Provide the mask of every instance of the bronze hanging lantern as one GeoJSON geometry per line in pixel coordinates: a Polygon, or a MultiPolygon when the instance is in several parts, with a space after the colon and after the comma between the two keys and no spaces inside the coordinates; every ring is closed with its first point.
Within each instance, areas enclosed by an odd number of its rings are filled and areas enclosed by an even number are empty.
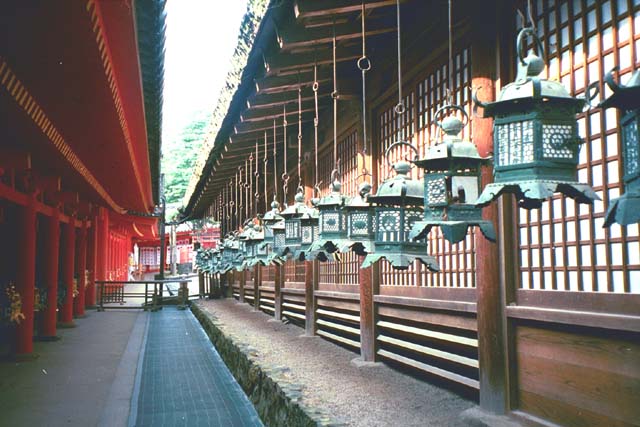
{"type": "Polygon", "coordinates": [[[305,260],[305,256],[315,238],[317,238],[318,213],[317,209],[310,207],[305,203],[304,193],[302,187],[298,187],[294,204],[284,209],[281,213],[284,220],[285,247],[282,255],[289,255],[295,259],[300,261],[305,260]]]}
{"type": "Polygon", "coordinates": [[[267,253],[267,259],[269,264],[282,264],[283,261],[280,255],[285,248],[284,218],[280,215],[279,208],[279,204],[275,199],[271,204],[272,209],[263,215],[262,221],[264,232],[264,241],[261,246],[267,253]]]}
{"type": "Polygon", "coordinates": [[[430,146],[424,158],[413,162],[424,170],[424,220],[415,223],[410,234],[410,238],[424,238],[435,225],[440,228],[445,239],[454,244],[464,239],[470,226],[478,226],[487,239],[495,241],[495,232],[492,222],[482,219],[482,209],[475,205],[481,186],[481,166],[489,161],[480,156],[474,143],[462,139],[458,136],[468,121],[468,117],[464,109],[456,105],[445,105],[438,110],[434,116],[437,126],[444,132],[443,140],[435,145],[430,146]],[[456,110],[461,112],[465,118],[465,122],[451,114],[440,122],[437,117],[449,110],[456,110]]]}
{"type": "Polygon", "coordinates": [[[614,93],[599,105],[603,108],[613,107],[619,109],[623,114],[620,121],[622,145],[623,175],[625,190],[624,194],[618,198],[611,201],[605,219],[604,226],[608,227],[615,222],[621,225],[627,225],[640,222],[640,82],[640,70],[636,70],[629,80],[626,86],[620,86],[613,80],[613,70],[605,76],[606,83],[614,93]]]}
{"type": "MultiPolygon", "coordinates": [[[[422,182],[418,180],[412,180],[409,176],[411,165],[408,161],[400,160],[391,166],[397,175],[382,182],[375,195],[368,196],[368,201],[375,204],[374,229],[374,252],[367,254],[361,267],[366,268],[382,258],[386,259],[394,269],[406,270],[416,259],[432,271],[439,271],[438,264],[434,257],[427,255],[427,242],[423,239],[414,240],[409,237],[412,227],[424,216],[421,207],[424,199],[422,182]]],[[[409,143],[402,140],[391,145],[385,152],[385,158],[391,149],[400,145],[407,145],[417,154],[417,150],[409,143]]]]}
{"type": "Polygon", "coordinates": [[[477,206],[485,206],[504,193],[513,193],[523,208],[529,209],[541,207],[542,201],[551,198],[556,191],[574,199],[579,203],[590,203],[599,198],[589,185],[577,182],[578,153],[582,142],[578,135],[576,115],[586,106],[588,100],[571,97],[560,82],[538,78],[545,65],[543,59],[531,51],[523,57],[523,44],[526,37],[531,36],[536,44],[539,55],[543,54],[542,44],[532,28],[523,28],[517,38],[518,67],[516,80],[502,89],[497,101],[489,103],[481,103],[474,94],[474,103],[484,109],[484,117],[494,117],[494,182],[488,185],[477,200],[477,206]]]}
{"type": "Polygon", "coordinates": [[[338,178],[337,170],[334,170],[332,179],[331,192],[326,196],[320,198],[316,205],[319,216],[319,232],[318,239],[313,242],[310,251],[314,256],[323,261],[333,258],[330,254],[333,254],[346,244],[347,234],[347,213],[342,209],[348,201],[347,197],[341,194],[341,189],[342,185],[338,178]]]}
{"type": "Polygon", "coordinates": [[[375,236],[374,229],[375,210],[371,205],[368,200],[372,188],[370,183],[365,182],[359,185],[358,194],[347,201],[343,209],[346,220],[347,239],[341,242],[341,245],[337,248],[341,252],[346,252],[350,250],[361,256],[373,252],[375,236]]]}

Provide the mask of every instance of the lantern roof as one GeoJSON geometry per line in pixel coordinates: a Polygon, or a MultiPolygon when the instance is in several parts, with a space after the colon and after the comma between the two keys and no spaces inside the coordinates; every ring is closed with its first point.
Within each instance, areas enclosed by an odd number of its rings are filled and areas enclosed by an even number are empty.
{"type": "Polygon", "coordinates": [[[412,162],[418,166],[428,170],[448,170],[453,163],[459,168],[476,168],[480,165],[486,163],[490,159],[481,157],[476,146],[473,142],[461,139],[458,135],[462,129],[463,123],[460,119],[454,116],[450,116],[442,121],[441,127],[445,133],[443,141],[429,147],[424,158],[412,162]]]}
{"type": "Polygon", "coordinates": [[[640,109],[640,70],[636,70],[632,75],[626,85],[620,85],[614,81],[613,76],[614,69],[606,74],[605,81],[613,92],[613,94],[602,102],[598,107],[605,108],[615,107],[624,110],[640,109]]]}
{"type": "Polygon", "coordinates": [[[533,29],[525,28],[520,31],[517,41],[518,62],[517,67],[517,73],[515,81],[506,85],[501,91],[496,101],[484,104],[476,101],[484,110],[486,116],[492,116],[505,113],[514,114],[514,104],[520,104],[524,105],[552,100],[557,103],[565,104],[574,108],[576,113],[580,112],[584,107],[587,101],[586,99],[572,97],[561,82],[542,78],[538,76],[544,69],[545,64],[543,59],[536,53],[529,51],[526,57],[522,57],[522,46],[524,38],[530,35],[534,38],[538,51],[542,56],[543,48],[533,29]]]}
{"type": "Polygon", "coordinates": [[[422,204],[424,195],[423,190],[423,184],[421,180],[412,180],[408,175],[412,165],[406,161],[402,160],[395,163],[392,167],[397,175],[382,182],[375,195],[370,195],[367,199],[371,202],[386,205],[407,205],[409,206],[422,204]]]}
{"type": "Polygon", "coordinates": [[[299,188],[295,196],[295,202],[292,206],[288,206],[281,212],[281,216],[286,219],[293,218],[309,219],[318,218],[318,212],[316,208],[310,207],[305,203],[304,195],[301,188],[299,188]]]}
{"type": "Polygon", "coordinates": [[[322,207],[343,206],[347,203],[349,198],[341,193],[342,183],[336,178],[333,182],[331,186],[331,192],[327,195],[321,198],[315,205],[317,207],[322,207]]]}

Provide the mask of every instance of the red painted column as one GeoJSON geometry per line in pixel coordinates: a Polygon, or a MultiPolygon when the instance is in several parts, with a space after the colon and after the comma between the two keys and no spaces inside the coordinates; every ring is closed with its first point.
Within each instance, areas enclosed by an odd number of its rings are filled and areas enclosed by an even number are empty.
{"type": "Polygon", "coordinates": [[[88,282],[87,284],[85,296],[85,305],[87,308],[91,308],[95,307],[96,303],[95,283],[96,277],[96,261],[97,255],[98,235],[97,231],[98,229],[98,217],[97,215],[92,218],[92,225],[89,231],[87,249],[87,268],[89,272],[88,282]]]}
{"type": "Polygon", "coordinates": [[[22,312],[25,317],[16,328],[16,356],[31,354],[33,350],[34,301],[35,287],[36,245],[36,224],[35,195],[30,195],[28,204],[20,209],[21,210],[18,222],[19,231],[18,235],[21,241],[17,246],[18,255],[17,258],[16,290],[20,294],[22,301],[22,312]]]}
{"type": "Polygon", "coordinates": [[[46,257],[44,274],[46,283],[47,293],[47,303],[43,315],[42,338],[55,339],[57,331],[56,327],[57,317],[57,303],[59,260],[60,231],[59,210],[55,208],[52,216],[45,219],[44,224],[44,231],[46,235],[44,253],[46,257]]]}
{"type": "Polygon", "coordinates": [[[74,299],[73,310],[73,314],[77,317],[85,317],[85,296],[86,276],[85,272],[87,265],[87,223],[85,219],[79,230],[79,237],[77,247],[77,257],[76,257],[78,276],[78,296],[74,299]]]}
{"type": "Polygon", "coordinates": [[[62,236],[62,278],[66,288],[66,295],[61,310],[61,327],[71,327],[74,325],[73,320],[73,283],[75,259],[75,228],[74,219],[70,217],[70,223],[63,225],[62,236]]]}

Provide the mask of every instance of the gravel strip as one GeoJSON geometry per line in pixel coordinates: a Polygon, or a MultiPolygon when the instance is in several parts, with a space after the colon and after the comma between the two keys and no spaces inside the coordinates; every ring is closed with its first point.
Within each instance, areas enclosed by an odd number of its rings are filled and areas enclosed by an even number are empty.
{"type": "Polygon", "coordinates": [[[198,302],[201,308],[218,319],[218,325],[226,335],[233,335],[235,340],[255,348],[260,366],[287,366],[291,381],[302,386],[303,403],[308,406],[320,409],[349,426],[439,426],[460,426],[467,425],[458,417],[461,412],[473,406],[474,402],[465,399],[451,392],[392,369],[384,365],[359,368],[350,362],[358,355],[323,339],[300,337],[305,331],[298,327],[278,322],[268,322],[272,317],[252,309],[249,305],[237,303],[233,300],[211,300],[198,302]]]}

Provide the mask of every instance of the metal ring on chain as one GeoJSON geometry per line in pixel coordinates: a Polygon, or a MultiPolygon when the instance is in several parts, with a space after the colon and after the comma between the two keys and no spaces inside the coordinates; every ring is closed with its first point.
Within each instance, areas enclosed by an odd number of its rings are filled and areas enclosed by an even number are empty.
{"type": "Polygon", "coordinates": [[[433,120],[438,127],[442,128],[442,122],[439,121],[438,118],[440,115],[448,110],[456,110],[461,112],[464,118],[463,123],[463,127],[466,127],[469,122],[469,116],[465,109],[457,105],[453,104],[454,105],[445,105],[439,108],[433,116],[433,120]]]}
{"type": "Polygon", "coordinates": [[[394,111],[398,114],[400,115],[405,113],[406,112],[406,108],[404,104],[404,102],[400,102],[394,106],[394,111]]]}
{"type": "Polygon", "coordinates": [[[392,148],[403,145],[404,146],[408,146],[413,151],[415,155],[413,161],[410,162],[412,162],[418,159],[419,157],[419,153],[416,147],[412,144],[406,141],[397,141],[392,144],[385,150],[384,157],[386,158],[387,164],[392,169],[392,165],[388,155],[392,148]]]}
{"type": "Polygon", "coordinates": [[[314,81],[312,85],[312,90],[315,92],[317,92],[319,88],[319,83],[316,81],[314,81]]]}
{"type": "Polygon", "coordinates": [[[287,183],[289,181],[290,177],[286,172],[281,175],[282,182],[287,183]]]}
{"type": "Polygon", "coordinates": [[[358,69],[362,71],[369,71],[371,68],[371,62],[368,57],[363,55],[363,56],[358,59],[357,64],[358,69]]]}
{"type": "Polygon", "coordinates": [[[333,99],[337,99],[339,98],[339,94],[338,91],[332,91],[331,94],[331,98],[333,99]]]}

